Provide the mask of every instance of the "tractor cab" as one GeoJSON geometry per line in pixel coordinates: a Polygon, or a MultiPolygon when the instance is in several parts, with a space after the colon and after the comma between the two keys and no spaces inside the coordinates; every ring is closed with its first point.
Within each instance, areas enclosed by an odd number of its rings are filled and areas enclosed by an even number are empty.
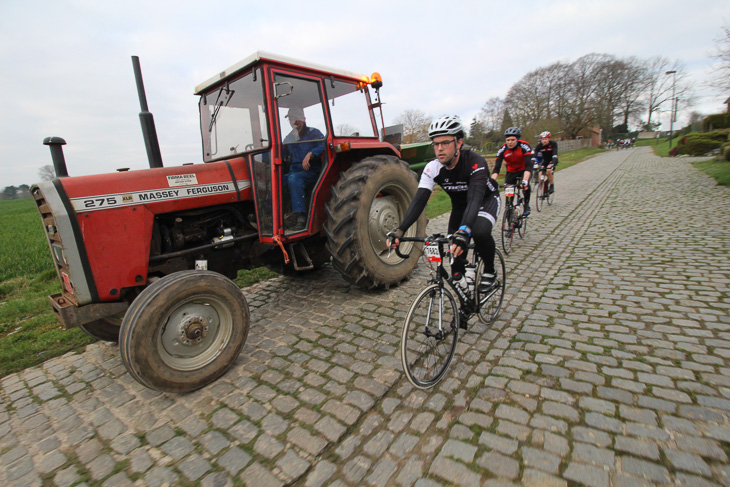
{"type": "MultiPolygon", "coordinates": [[[[297,239],[317,234],[324,223],[324,206],[330,196],[330,188],[338,179],[340,173],[352,164],[352,158],[341,154],[354,146],[393,153],[393,146],[380,141],[373,108],[380,105],[371,100],[368,87],[372,80],[366,76],[307,63],[268,53],[258,52],[195,88],[200,98],[199,103],[204,162],[227,161],[243,158],[251,176],[256,212],[256,224],[261,242],[297,239]]],[[[377,78],[376,89],[381,85],[377,78]]]]}

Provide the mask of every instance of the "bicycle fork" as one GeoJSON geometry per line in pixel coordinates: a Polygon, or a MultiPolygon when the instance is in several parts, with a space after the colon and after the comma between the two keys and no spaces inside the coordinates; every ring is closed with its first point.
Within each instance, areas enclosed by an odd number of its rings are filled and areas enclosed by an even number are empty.
{"type": "MultiPolygon", "coordinates": [[[[431,332],[428,325],[425,326],[424,335],[428,338],[434,338],[441,341],[444,337],[443,324],[444,297],[444,293],[441,292],[439,297],[438,310],[438,331],[435,333],[431,332]]],[[[432,297],[429,301],[429,306],[427,314],[426,323],[430,323],[433,310],[434,300],[432,297]]]]}

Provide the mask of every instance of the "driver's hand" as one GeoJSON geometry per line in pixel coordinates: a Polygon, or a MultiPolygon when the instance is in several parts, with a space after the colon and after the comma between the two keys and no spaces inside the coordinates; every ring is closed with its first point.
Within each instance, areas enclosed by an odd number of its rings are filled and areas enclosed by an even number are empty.
{"type": "Polygon", "coordinates": [[[312,156],[312,154],[310,151],[304,158],[304,160],[302,162],[302,168],[306,171],[308,171],[310,168],[310,160],[312,156]]]}

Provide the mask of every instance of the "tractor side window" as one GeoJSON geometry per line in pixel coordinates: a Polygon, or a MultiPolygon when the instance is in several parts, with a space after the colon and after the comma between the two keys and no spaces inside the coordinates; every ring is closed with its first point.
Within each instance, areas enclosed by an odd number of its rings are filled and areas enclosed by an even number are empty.
{"type": "Polygon", "coordinates": [[[236,80],[203,95],[199,103],[203,140],[204,160],[209,161],[224,158],[269,146],[268,133],[268,126],[263,98],[262,76],[258,72],[255,81],[253,73],[249,73],[236,80]]]}
{"type": "Polygon", "coordinates": [[[325,84],[334,131],[336,136],[347,137],[378,137],[373,124],[366,90],[358,90],[357,83],[338,81],[334,81],[334,88],[329,80],[325,80],[325,84]]]}

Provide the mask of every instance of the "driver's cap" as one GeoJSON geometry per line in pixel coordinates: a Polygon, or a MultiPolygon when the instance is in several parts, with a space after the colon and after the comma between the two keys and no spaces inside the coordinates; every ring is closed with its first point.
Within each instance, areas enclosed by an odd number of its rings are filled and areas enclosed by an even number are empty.
{"type": "Polygon", "coordinates": [[[289,113],[285,116],[291,120],[289,121],[305,121],[304,109],[297,107],[291,107],[288,112],[289,113]]]}

